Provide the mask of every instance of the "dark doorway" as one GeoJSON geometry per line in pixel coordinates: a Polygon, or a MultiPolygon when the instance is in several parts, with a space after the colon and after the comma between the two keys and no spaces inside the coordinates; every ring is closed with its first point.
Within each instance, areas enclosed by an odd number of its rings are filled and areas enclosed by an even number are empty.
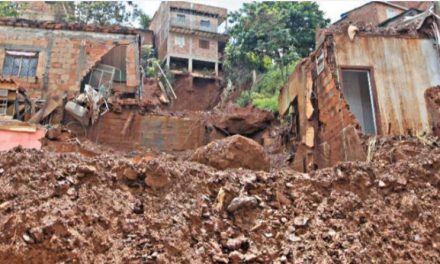
{"type": "Polygon", "coordinates": [[[344,96],[350,107],[350,109],[360,123],[363,133],[371,135],[376,133],[376,122],[374,112],[375,111],[372,99],[372,89],[371,85],[370,74],[368,70],[346,69],[342,69],[343,88],[343,92],[344,96]]]}

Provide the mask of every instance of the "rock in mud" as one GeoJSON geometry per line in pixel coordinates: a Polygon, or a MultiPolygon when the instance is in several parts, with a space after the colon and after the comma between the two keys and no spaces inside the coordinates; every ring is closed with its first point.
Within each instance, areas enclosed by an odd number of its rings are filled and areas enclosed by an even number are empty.
{"type": "Polygon", "coordinates": [[[251,107],[242,108],[240,107],[230,106],[225,112],[214,114],[212,123],[216,128],[231,135],[239,134],[242,135],[251,135],[268,127],[274,119],[274,115],[270,112],[251,107]]]}
{"type": "Polygon", "coordinates": [[[129,180],[136,180],[138,176],[138,174],[136,170],[130,167],[126,167],[124,170],[123,175],[129,180]]]}
{"type": "Polygon", "coordinates": [[[211,143],[196,150],[191,158],[194,161],[208,165],[221,170],[224,170],[228,168],[242,168],[256,170],[269,171],[270,167],[270,162],[262,146],[253,140],[239,135],[235,135],[230,137],[212,142],[211,143]]]}
{"type": "Polygon", "coordinates": [[[258,201],[255,197],[247,196],[243,196],[241,197],[237,197],[233,199],[227,208],[227,211],[231,213],[243,208],[253,208],[257,206],[258,206],[258,201]]]}

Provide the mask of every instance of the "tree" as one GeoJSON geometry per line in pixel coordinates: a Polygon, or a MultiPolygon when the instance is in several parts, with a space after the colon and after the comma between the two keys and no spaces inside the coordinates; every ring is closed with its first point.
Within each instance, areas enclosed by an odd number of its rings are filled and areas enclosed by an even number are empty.
{"type": "Polygon", "coordinates": [[[86,23],[87,24],[92,23],[96,23],[100,25],[121,24],[127,23],[132,21],[137,18],[139,14],[137,6],[131,2],[115,1],[98,1],[94,2],[88,1],[80,1],[76,6],[75,17],[78,22],[86,23]]]}
{"type": "Polygon", "coordinates": [[[229,22],[233,25],[229,32],[231,36],[232,41],[227,49],[225,64],[229,63],[229,68],[235,71],[235,66],[248,65],[248,68],[261,71],[263,72],[268,69],[265,63],[269,59],[276,63],[282,69],[293,60],[306,56],[314,49],[314,29],[325,27],[330,21],[323,18],[323,13],[319,8],[318,4],[313,2],[282,2],[260,2],[244,3],[241,9],[230,14],[229,22]]]}
{"type": "Polygon", "coordinates": [[[16,2],[1,1],[0,4],[0,17],[14,17],[18,16],[20,12],[23,8],[25,4],[26,3],[16,2]]]}
{"type": "Polygon", "coordinates": [[[314,48],[315,29],[326,27],[330,20],[325,19],[317,3],[311,2],[286,2],[258,2],[244,3],[240,10],[230,13],[229,21],[232,26],[229,31],[232,41],[226,46],[224,67],[230,79],[238,85],[242,84],[247,78],[242,76],[250,76],[250,72],[254,70],[265,74],[254,90],[243,92],[239,99],[240,104],[251,102],[255,106],[274,111],[277,107],[277,95],[280,87],[284,84],[298,59],[307,56],[314,48]]]}
{"type": "Polygon", "coordinates": [[[144,12],[140,10],[139,11],[139,23],[141,28],[144,29],[149,29],[150,23],[151,23],[151,19],[149,15],[148,15],[144,12]]]}

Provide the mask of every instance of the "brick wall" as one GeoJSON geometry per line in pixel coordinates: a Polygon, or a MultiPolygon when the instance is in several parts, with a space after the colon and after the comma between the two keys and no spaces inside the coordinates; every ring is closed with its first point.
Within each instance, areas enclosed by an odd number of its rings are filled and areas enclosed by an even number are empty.
{"type": "MultiPolygon", "coordinates": [[[[377,2],[371,2],[357,9],[351,11],[347,14],[347,18],[343,19],[343,21],[359,22],[370,23],[376,25],[384,21],[389,18],[391,14],[397,15],[403,12],[404,9],[399,8],[388,5],[383,3],[377,2]]],[[[340,22],[336,23],[337,24],[340,22]]]]}
{"type": "Polygon", "coordinates": [[[135,44],[135,36],[123,36],[99,33],[64,32],[39,29],[0,27],[0,60],[1,72],[3,68],[4,57],[6,49],[30,51],[38,51],[39,53],[36,78],[20,79],[15,78],[20,85],[31,90],[31,93],[36,96],[41,96],[48,92],[52,93],[79,92],[81,81],[100,60],[107,53],[114,47],[118,45],[129,45],[127,51],[127,86],[136,86],[138,83],[137,56],[137,44],[135,44]]]}
{"type": "Polygon", "coordinates": [[[172,56],[186,58],[191,58],[199,60],[216,61],[218,60],[218,42],[216,39],[199,37],[198,36],[183,34],[173,33],[168,34],[170,38],[169,45],[169,49],[168,53],[172,56]],[[200,38],[201,39],[209,41],[209,49],[200,48],[199,43],[200,38]],[[184,37],[184,45],[180,47],[180,46],[176,45],[175,39],[178,36],[184,37]]]}
{"type": "Polygon", "coordinates": [[[365,156],[359,122],[350,110],[348,105],[343,96],[337,76],[337,66],[335,60],[333,38],[329,37],[323,47],[326,51],[325,65],[324,69],[315,80],[316,87],[318,119],[315,149],[315,163],[320,167],[325,167],[333,165],[339,161],[358,160],[364,160],[365,156]]]}
{"type": "Polygon", "coordinates": [[[359,123],[354,115],[350,110],[343,96],[337,77],[337,69],[334,52],[334,43],[332,37],[328,37],[320,48],[308,58],[300,62],[293,73],[289,78],[287,85],[283,88],[280,94],[280,114],[288,115],[289,105],[296,97],[298,101],[299,119],[299,139],[294,142],[296,151],[294,160],[291,165],[294,169],[304,171],[314,168],[321,168],[330,166],[340,161],[355,160],[365,160],[365,152],[359,123]],[[318,75],[315,60],[321,54],[325,54],[324,61],[324,69],[318,75]]]}
{"type": "Polygon", "coordinates": [[[217,61],[218,59],[218,42],[217,40],[208,38],[193,36],[192,39],[193,44],[192,46],[192,50],[193,58],[196,59],[204,59],[212,61],[217,61]],[[205,49],[200,47],[199,42],[200,39],[209,41],[209,49],[205,49]]]}
{"type": "Polygon", "coordinates": [[[170,37],[169,46],[169,53],[172,54],[180,54],[186,57],[187,56],[189,56],[190,52],[190,46],[191,36],[189,35],[174,33],[169,33],[169,39],[170,37]],[[183,37],[184,39],[184,45],[180,46],[176,44],[176,38],[180,38],[178,37],[183,37]]]}

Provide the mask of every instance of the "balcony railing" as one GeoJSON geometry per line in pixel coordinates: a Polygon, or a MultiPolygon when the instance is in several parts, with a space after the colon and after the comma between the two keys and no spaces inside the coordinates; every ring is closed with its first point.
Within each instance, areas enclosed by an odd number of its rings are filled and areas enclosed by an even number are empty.
{"type": "Polygon", "coordinates": [[[200,21],[194,21],[192,22],[187,19],[183,20],[182,19],[172,18],[171,21],[171,26],[173,26],[191,29],[192,30],[197,30],[211,32],[216,33],[218,32],[217,27],[213,25],[205,26],[206,25],[203,26],[199,24],[196,23],[200,21]]]}

